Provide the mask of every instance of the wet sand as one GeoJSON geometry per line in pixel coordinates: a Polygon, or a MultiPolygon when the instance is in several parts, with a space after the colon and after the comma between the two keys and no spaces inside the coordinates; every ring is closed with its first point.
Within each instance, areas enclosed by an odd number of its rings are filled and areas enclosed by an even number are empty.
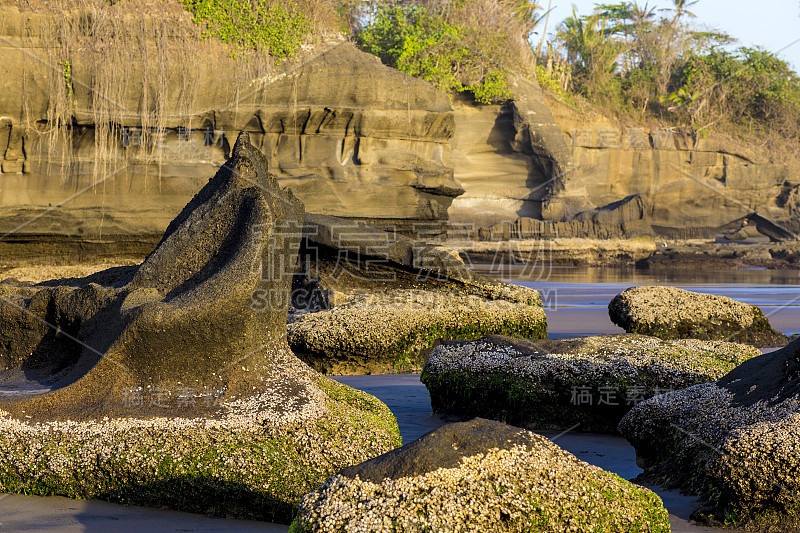
{"type": "Polygon", "coordinates": [[[159,533],[176,532],[217,533],[286,533],[289,526],[272,524],[263,522],[214,518],[190,513],[122,505],[93,500],[74,500],[58,496],[44,497],[8,494],[0,496],[0,531],[34,533],[159,533]]]}

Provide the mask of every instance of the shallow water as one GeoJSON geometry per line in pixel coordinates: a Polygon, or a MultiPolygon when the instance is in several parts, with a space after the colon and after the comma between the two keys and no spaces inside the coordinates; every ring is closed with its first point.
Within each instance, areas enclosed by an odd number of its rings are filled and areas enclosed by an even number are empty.
{"type": "Polygon", "coordinates": [[[677,269],[651,271],[630,269],[581,267],[528,268],[521,266],[505,266],[501,268],[490,265],[474,265],[475,270],[494,278],[537,289],[541,292],[547,316],[549,337],[557,338],[610,333],[623,333],[622,329],[613,324],[608,317],[607,306],[613,297],[629,287],[645,285],[662,285],[673,286],[696,292],[730,297],[759,307],[775,329],[789,335],[800,332],[800,271],[781,271],[758,269],[739,270],[677,269]]]}
{"type": "MultiPolygon", "coordinates": [[[[608,318],[607,306],[613,297],[628,287],[644,285],[668,285],[703,293],[725,296],[759,306],[774,328],[789,335],[800,331],[800,272],[757,269],[740,270],[676,269],[649,271],[629,269],[582,267],[553,267],[533,269],[522,266],[495,268],[491,265],[473,265],[475,270],[494,278],[537,289],[542,293],[548,324],[548,336],[554,338],[624,332],[608,318]]],[[[343,376],[334,379],[374,395],[386,403],[394,412],[406,443],[447,422],[445,418],[432,415],[429,396],[416,375],[396,376],[343,376]]],[[[636,465],[634,448],[623,437],[573,432],[540,432],[560,446],[585,461],[630,480],[643,471],[636,465]]],[[[656,487],[649,487],[659,494],[669,512],[672,531],[689,533],[720,532],[725,530],[691,524],[689,517],[694,508],[696,499],[656,487]]]]}
{"type": "MultiPolygon", "coordinates": [[[[800,271],[679,269],[652,271],[607,268],[561,267],[529,269],[520,266],[494,270],[491,265],[475,265],[475,269],[492,277],[535,288],[542,292],[547,316],[549,336],[553,338],[623,332],[608,319],[607,305],[614,296],[627,287],[650,284],[675,286],[698,292],[726,296],[759,306],[775,328],[787,334],[800,332],[800,271]]],[[[85,502],[56,497],[0,496],[0,530],[105,532],[150,530],[155,531],[286,531],[288,527],[272,524],[214,519],[185,513],[138,508],[93,501],[85,502]]],[[[396,415],[405,444],[448,421],[444,418],[432,414],[429,396],[418,375],[396,375],[392,376],[347,376],[334,379],[374,395],[386,403],[396,415]]],[[[636,464],[633,448],[622,437],[571,432],[541,432],[560,446],[585,461],[629,479],[642,472],[636,464]]],[[[678,533],[695,533],[724,531],[695,525],[688,520],[695,500],[672,491],[665,491],[655,487],[669,512],[672,531],[678,533]]],[[[30,394],[30,390],[17,384],[15,394],[30,394]]]]}

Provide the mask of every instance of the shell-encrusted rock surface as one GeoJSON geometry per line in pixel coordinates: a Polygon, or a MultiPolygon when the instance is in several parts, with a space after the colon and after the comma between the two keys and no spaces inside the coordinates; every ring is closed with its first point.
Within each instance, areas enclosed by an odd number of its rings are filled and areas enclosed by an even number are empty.
{"type": "Polygon", "coordinates": [[[553,532],[669,532],[668,516],[658,496],[613,474],[579,460],[544,437],[494,421],[475,419],[471,421],[446,425],[399,449],[341,472],[303,499],[298,517],[291,528],[292,533],[431,531],[476,532],[516,532],[520,531],[553,532]]]}
{"type": "Polygon", "coordinates": [[[351,297],[348,302],[325,311],[307,314],[288,326],[288,340],[293,350],[318,369],[334,373],[356,373],[419,369],[422,365],[420,354],[437,340],[457,338],[474,339],[493,333],[539,338],[546,337],[546,316],[541,306],[484,298],[474,295],[409,289],[351,297]]]}
{"type": "Polygon", "coordinates": [[[653,286],[628,288],[613,299],[608,305],[610,320],[628,332],[654,336],[664,339],[675,339],[692,338],[704,340],[720,340],[750,344],[759,347],[774,347],[787,345],[789,338],[774,330],[759,308],[727,297],[697,293],[673,287],[653,286]]]}
{"type": "MultiPolygon", "coordinates": [[[[295,365],[299,374],[306,374],[304,393],[296,396],[287,394],[281,377],[274,382],[274,390],[231,402],[202,397],[191,399],[199,404],[210,400],[218,410],[209,417],[106,418],[92,421],[50,421],[31,423],[8,416],[8,412],[0,411],[0,491],[42,495],[60,495],[83,499],[99,499],[129,504],[176,509],[198,513],[289,523],[301,498],[344,467],[359,463],[401,445],[397,424],[390,410],[376,398],[317,375],[289,353],[282,364],[295,365]]],[[[178,399],[165,399],[174,406],[178,399]]]]}
{"type": "Polygon", "coordinates": [[[698,493],[707,504],[704,515],[714,520],[726,520],[751,531],[788,532],[800,531],[800,341],[794,341],[785,348],[747,361],[714,383],[702,384],[659,396],[637,405],[620,421],[619,430],[636,448],[638,461],[645,470],[643,477],[648,480],[698,493]]]}
{"type": "Polygon", "coordinates": [[[746,345],[716,341],[683,340],[667,341],[642,335],[622,334],[551,340],[522,340],[499,336],[491,336],[472,342],[448,341],[437,345],[429,355],[420,379],[429,391],[434,412],[486,417],[532,428],[568,428],[580,423],[580,430],[614,432],[620,419],[633,405],[656,395],[717,379],[743,361],[760,354],[757,349],[746,345]]]}
{"type": "Polygon", "coordinates": [[[312,214],[306,216],[300,248],[299,272],[294,276],[292,308],[289,318],[289,343],[297,355],[317,369],[330,373],[357,374],[421,370],[425,352],[438,339],[466,338],[471,339],[494,333],[533,338],[546,338],[546,322],[539,291],[490,279],[469,269],[458,254],[421,243],[399,234],[390,228],[380,228],[331,216],[312,214]]]}
{"type": "Polygon", "coordinates": [[[172,222],[158,247],[139,266],[111,269],[83,278],[40,283],[2,282],[0,290],[0,491],[102,499],[200,512],[289,522],[301,497],[341,469],[397,447],[401,443],[396,422],[387,407],[373,397],[335,383],[312,370],[293,355],[285,339],[292,272],[301,235],[303,205],[288,191],[280,189],[268,170],[268,160],[241,133],[230,159],[172,222]],[[255,295],[270,295],[267,307],[253,306],[255,295]]]}

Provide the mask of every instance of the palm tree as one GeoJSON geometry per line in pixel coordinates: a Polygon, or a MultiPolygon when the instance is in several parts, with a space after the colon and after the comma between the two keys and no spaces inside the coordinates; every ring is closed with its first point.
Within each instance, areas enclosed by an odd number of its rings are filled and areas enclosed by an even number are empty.
{"type": "Polygon", "coordinates": [[[684,16],[682,15],[687,15],[691,17],[695,16],[693,13],[689,12],[687,8],[697,4],[700,0],[673,0],[675,7],[675,15],[672,22],[673,26],[684,16]]]}
{"type": "Polygon", "coordinates": [[[569,62],[578,66],[588,77],[588,86],[597,88],[603,85],[616,68],[617,60],[622,48],[622,43],[613,37],[605,25],[606,21],[600,12],[596,11],[590,16],[579,17],[574,7],[573,14],[562,22],[559,26],[557,32],[558,39],[563,43],[566,50],[569,62]]]}
{"type": "MultiPolygon", "coordinates": [[[[645,2],[644,6],[639,7],[638,2],[634,1],[631,7],[630,15],[633,25],[638,25],[650,23],[655,16],[656,8],[654,7],[648,9],[648,2],[645,2]]],[[[695,2],[699,0],[695,0],[695,2]]]]}

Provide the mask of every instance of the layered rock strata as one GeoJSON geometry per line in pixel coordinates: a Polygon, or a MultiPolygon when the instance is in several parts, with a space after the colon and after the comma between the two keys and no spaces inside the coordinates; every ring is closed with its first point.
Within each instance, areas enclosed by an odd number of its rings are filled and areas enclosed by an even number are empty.
{"type": "Polygon", "coordinates": [[[464,192],[445,161],[454,127],[450,99],[427,83],[382,65],[376,57],[358,51],[352,44],[336,39],[302,51],[295,59],[256,73],[253,63],[231,57],[216,40],[200,40],[200,30],[177,1],[162,14],[144,10],[133,19],[125,6],[105,5],[94,15],[77,10],[62,12],[43,6],[30,13],[8,6],[0,8],[0,48],[4,57],[0,87],[0,165],[5,185],[0,193],[0,235],[13,230],[18,237],[47,242],[51,235],[68,236],[86,241],[124,242],[155,239],[215,169],[227,159],[237,131],[249,131],[252,143],[273,161],[272,171],[283,186],[290,186],[309,211],[396,225],[408,232],[414,223],[443,224],[452,199],[464,192]],[[112,29],[123,44],[110,46],[100,33],[112,29]],[[59,121],[70,126],[53,139],[47,135],[59,121]],[[94,16],[104,23],[84,28],[77,21],[94,16]],[[103,66],[97,65],[97,51],[104,50],[103,66]]]}

